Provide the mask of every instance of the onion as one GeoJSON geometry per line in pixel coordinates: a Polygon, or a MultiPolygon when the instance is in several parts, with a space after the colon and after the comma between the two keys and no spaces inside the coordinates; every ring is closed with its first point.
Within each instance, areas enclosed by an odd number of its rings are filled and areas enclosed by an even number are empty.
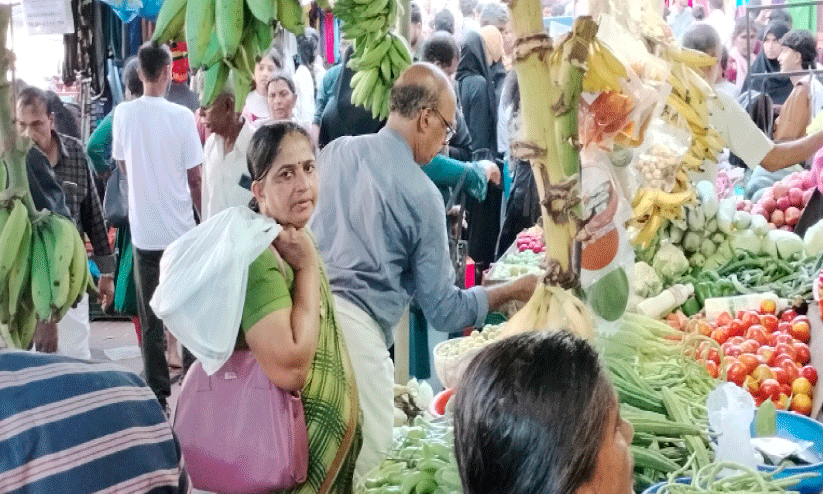
{"type": "Polygon", "coordinates": [[[784,211],[780,209],[776,209],[771,216],[771,223],[775,225],[775,227],[780,227],[784,225],[785,220],[784,215],[784,211]]]}
{"type": "Polygon", "coordinates": [[[788,196],[784,196],[777,199],[777,209],[784,211],[789,207],[791,206],[788,196]]]}
{"type": "Polygon", "coordinates": [[[788,208],[785,212],[785,224],[793,228],[797,223],[801,216],[801,212],[799,208],[793,206],[788,208]]]}
{"type": "Polygon", "coordinates": [[[813,187],[804,191],[802,199],[802,207],[805,208],[814,192],[815,188],[813,187]]]}
{"type": "Polygon", "coordinates": [[[782,182],[778,182],[772,187],[773,193],[773,197],[777,200],[784,197],[788,194],[789,186],[782,182]]]}
{"type": "Polygon", "coordinates": [[[802,205],[803,190],[798,187],[794,187],[789,190],[788,195],[789,201],[791,206],[798,207],[802,205]]]}
{"type": "Polygon", "coordinates": [[[760,201],[760,205],[764,211],[770,215],[777,207],[777,202],[772,198],[765,198],[760,201]]]}
{"type": "Polygon", "coordinates": [[[803,190],[811,189],[815,187],[815,180],[813,172],[808,171],[803,174],[802,186],[803,190]]]}

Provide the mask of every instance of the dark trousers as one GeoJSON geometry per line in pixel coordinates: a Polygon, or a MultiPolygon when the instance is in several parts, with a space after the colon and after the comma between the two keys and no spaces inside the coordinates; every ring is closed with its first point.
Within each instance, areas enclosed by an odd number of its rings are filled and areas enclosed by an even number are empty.
{"type": "Polygon", "coordinates": [[[149,304],[159,282],[160,260],[164,251],[142,250],[134,247],[133,251],[134,267],[134,275],[136,288],[138,316],[142,333],[142,353],[146,378],[147,383],[157,397],[161,404],[166,404],[167,397],[171,395],[170,375],[166,355],[166,342],[163,322],[154,313],[149,304]]]}

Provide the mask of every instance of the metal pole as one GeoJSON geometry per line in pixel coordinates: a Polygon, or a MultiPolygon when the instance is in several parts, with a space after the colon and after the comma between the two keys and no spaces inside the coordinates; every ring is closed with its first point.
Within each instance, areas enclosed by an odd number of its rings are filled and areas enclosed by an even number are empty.
{"type": "Polygon", "coordinates": [[[817,5],[821,3],[819,0],[808,0],[810,1],[795,2],[789,3],[765,5],[753,6],[747,4],[745,7],[747,11],[753,11],[768,10],[789,8],[806,6],[810,6],[817,5]]]}
{"type": "Polygon", "coordinates": [[[795,76],[812,75],[823,74],[823,69],[815,69],[811,70],[807,70],[788,72],[779,72],[765,73],[751,74],[752,78],[790,77],[795,76]]]}

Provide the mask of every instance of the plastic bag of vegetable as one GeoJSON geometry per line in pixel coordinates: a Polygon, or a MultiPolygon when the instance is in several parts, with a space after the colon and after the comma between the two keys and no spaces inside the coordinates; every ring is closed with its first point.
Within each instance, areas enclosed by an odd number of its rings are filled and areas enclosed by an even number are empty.
{"type": "Polygon", "coordinates": [[[806,232],[803,239],[805,251],[807,256],[814,257],[818,256],[823,250],[823,220],[820,220],[809,228],[806,232]]]}
{"type": "Polygon", "coordinates": [[[681,250],[677,247],[673,245],[665,245],[659,249],[654,258],[652,266],[662,280],[668,283],[677,279],[689,271],[689,261],[681,250]]]}
{"type": "Polygon", "coordinates": [[[656,271],[648,264],[642,261],[635,264],[635,270],[634,291],[639,297],[647,298],[650,296],[658,294],[662,289],[662,283],[656,271]]]}

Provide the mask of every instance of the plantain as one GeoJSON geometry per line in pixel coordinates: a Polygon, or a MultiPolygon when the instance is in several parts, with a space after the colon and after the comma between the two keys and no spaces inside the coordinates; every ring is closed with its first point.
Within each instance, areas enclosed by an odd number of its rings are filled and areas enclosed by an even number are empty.
{"type": "Polygon", "coordinates": [[[191,67],[201,67],[207,47],[212,35],[215,25],[215,5],[214,0],[204,0],[200,1],[192,0],[187,3],[185,23],[185,36],[187,44],[189,62],[191,67]]]}
{"type": "Polygon", "coordinates": [[[162,5],[158,13],[154,33],[152,39],[159,43],[166,43],[177,37],[177,35],[183,31],[186,13],[187,0],[165,0],[162,5]]]}
{"type": "Polygon", "coordinates": [[[284,28],[296,35],[301,35],[305,30],[305,25],[303,19],[303,10],[298,0],[277,0],[277,5],[278,21],[282,24],[284,28]]]}
{"type": "Polygon", "coordinates": [[[218,94],[223,90],[229,74],[230,69],[226,62],[222,60],[205,70],[203,78],[203,90],[201,94],[201,106],[205,108],[211,106],[218,94]]]}
{"type": "Polygon", "coordinates": [[[244,0],[215,0],[215,13],[216,17],[215,26],[215,32],[219,41],[224,58],[232,58],[237,51],[244,33],[244,0]]]}

